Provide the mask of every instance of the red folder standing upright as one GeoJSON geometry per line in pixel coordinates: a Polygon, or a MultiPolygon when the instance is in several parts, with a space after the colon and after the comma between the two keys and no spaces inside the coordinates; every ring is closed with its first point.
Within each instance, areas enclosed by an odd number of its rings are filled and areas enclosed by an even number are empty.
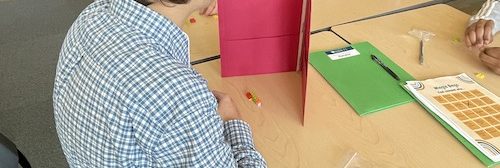
{"type": "Polygon", "coordinates": [[[302,71],[302,83],[303,103],[305,103],[309,46],[311,0],[218,0],[219,29],[220,41],[221,65],[221,72],[223,77],[261,74],[295,71],[302,71]]]}

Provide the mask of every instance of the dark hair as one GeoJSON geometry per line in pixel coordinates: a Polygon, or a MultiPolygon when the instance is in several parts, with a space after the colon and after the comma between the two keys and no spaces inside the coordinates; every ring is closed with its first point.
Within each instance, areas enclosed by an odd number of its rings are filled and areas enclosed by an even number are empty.
{"type": "MultiPolygon", "coordinates": [[[[190,0],[160,0],[162,3],[166,1],[167,2],[169,2],[177,4],[185,4],[190,0]]],[[[141,4],[146,6],[151,4],[152,3],[151,0],[134,0],[137,2],[141,4]]]]}

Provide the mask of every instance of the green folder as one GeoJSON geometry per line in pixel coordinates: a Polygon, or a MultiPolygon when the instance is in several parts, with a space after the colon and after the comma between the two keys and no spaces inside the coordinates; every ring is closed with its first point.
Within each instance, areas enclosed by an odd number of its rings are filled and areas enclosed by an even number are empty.
{"type": "MultiPolygon", "coordinates": [[[[488,167],[492,167],[498,165],[500,165],[500,162],[494,162],[494,161],[490,159],[478,149],[467,140],[459,133],[456,130],[443,120],[437,115],[435,114],[428,108],[422,103],[420,101],[416,101],[425,109],[442,125],[458,140],[474,155],[485,165],[488,167]]],[[[404,88],[404,83],[401,83],[401,87],[405,89],[406,90],[405,86],[404,88]]],[[[408,90],[407,91],[408,93],[412,93],[408,90]]],[[[412,96],[414,95],[409,94],[412,96]]]]}
{"type": "MultiPolygon", "coordinates": [[[[341,59],[333,60],[328,56],[327,51],[316,52],[310,54],[309,61],[312,65],[326,80],[350,105],[357,113],[361,116],[411,102],[415,101],[404,89],[400,87],[400,82],[414,79],[413,77],[392,61],[368,42],[363,42],[349,46],[359,51],[359,55],[341,59]],[[381,66],[371,59],[371,54],[377,56],[382,62],[399,76],[400,81],[396,80],[385,70],[381,66]]],[[[337,50],[343,50],[346,48],[337,50]]]]}

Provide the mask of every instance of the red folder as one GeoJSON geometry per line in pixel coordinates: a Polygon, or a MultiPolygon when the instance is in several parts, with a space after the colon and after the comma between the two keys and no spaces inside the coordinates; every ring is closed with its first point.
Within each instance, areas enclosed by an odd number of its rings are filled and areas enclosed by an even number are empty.
{"type": "Polygon", "coordinates": [[[309,46],[310,24],[311,0],[252,0],[248,1],[234,0],[218,0],[219,29],[221,62],[221,73],[223,77],[234,76],[262,74],[293,71],[301,71],[302,75],[302,84],[303,102],[305,103],[309,46]]]}

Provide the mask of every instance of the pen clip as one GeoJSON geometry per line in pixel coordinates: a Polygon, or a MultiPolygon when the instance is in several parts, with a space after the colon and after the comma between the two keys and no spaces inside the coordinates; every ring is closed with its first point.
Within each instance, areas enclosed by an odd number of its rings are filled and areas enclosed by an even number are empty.
{"type": "Polygon", "coordinates": [[[381,65],[384,65],[382,61],[377,57],[375,55],[371,54],[371,59],[377,63],[381,65]]]}
{"type": "Polygon", "coordinates": [[[395,79],[399,81],[400,81],[400,79],[398,75],[388,67],[377,57],[375,55],[371,54],[371,59],[381,66],[381,67],[395,79]]]}

